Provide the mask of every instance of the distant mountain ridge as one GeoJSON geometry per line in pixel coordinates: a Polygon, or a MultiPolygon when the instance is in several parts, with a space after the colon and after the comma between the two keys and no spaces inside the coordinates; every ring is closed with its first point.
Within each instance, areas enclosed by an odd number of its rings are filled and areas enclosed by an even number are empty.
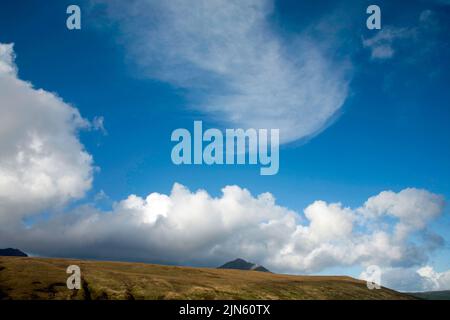
{"type": "Polygon", "coordinates": [[[20,250],[18,249],[11,248],[8,248],[4,249],[0,249],[0,256],[9,256],[24,257],[28,257],[28,255],[20,250]]]}
{"type": "Polygon", "coordinates": [[[230,269],[245,270],[256,271],[267,272],[271,273],[271,271],[260,265],[254,263],[248,262],[243,259],[239,258],[232,261],[230,261],[226,263],[219,267],[217,268],[220,269],[230,269]]]}
{"type": "Polygon", "coordinates": [[[446,290],[444,291],[439,291],[419,292],[412,292],[407,294],[409,294],[415,297],[420,299],[431,300],[450,300],[450,290],[446,290]]]}

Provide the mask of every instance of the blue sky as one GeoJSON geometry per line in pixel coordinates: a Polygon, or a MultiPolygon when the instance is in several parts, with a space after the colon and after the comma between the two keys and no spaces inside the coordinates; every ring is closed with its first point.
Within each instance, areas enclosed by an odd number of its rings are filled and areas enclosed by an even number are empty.
{"type": "MultiPolygon", "coordinates": [[[[257,166],[175,166],[169,157],[173,145],[169,136],[176,127],[192,129],[194,120],[202,120],[207,127],[225,127],[208,112],[194,106],[205,103],[201,91],[188,85],[171,80],[172,75],[165,69],[163,76],[155,76],[155,61],[148,62],[135,52],[141,35],[133,35],[131,23],[115,13],[108,14],[102,5],[93,8],[88,1],[77,1],[82,10],[82,30],[70,31],[65,28],[65,8],[74,1],[54,1],[46,2],[29,0],[19,2],[7,1],[0,4],[0,43],[14,43],[19,78],[31,82],[34,87],[56,93],[67,103],[78,109],[83,118],[103,117],[106,134],[93,130],[80,131],[79,139],[99,169],[93,174],[93,183],[86,196],[67,203],[70,208],[94,203],[97,210],[111,210],[113,204],[133,194],[144,197],[153,192],[169,194],[175,181],[192,190],[205,189],[212,196],[221,196],[221,188],[227,185],[236,185],[249,190],[254,196],[267,191],[274,195],[277,204],[301,213],[305,207],[317,200],[342,203],[344,207],[358,208],[369,198],[387,189],[397,193],[406,188],[424,189],[450,200],[450,107],[450,47],[448,42],[450,6],[438,1],[410,1],[406,7],[402,1],[377,1],[382,10],[382,30],[367,30],[365,25],[367,1],[276,1],[267,22],[278,41],[287,42],[305,34],[322,48],[334,69],[343,67],[347,90],[344,103],[320,130],[305,138],[297,139],[281,145],[279,173],[273,176],[260,176],[257,166]],[[388,57],[377,57],[372,54],[379,43],[390,48],[394,53],[388,57]],[[364,43],[384,30],[392,30],[381,42],[364,43]],[[108,196],[100,201],[93,200],[101,190],[108,196]]],[[[439,217],[430,222],[427,228],[445,239],[445,243],[430,253],[426,264],[432,265],[437,272],[448,271],[450,263],[450,220],[446,206],[439,217]]],[[[363,268],[356,263],[350,266],[329,266],[317,271],[323,273],[346,273],[357,276],[363,268]]],[[[221,91],[221,83],[214,83],[214,91],[221,91]]],[[[196,76],[201,79],[204,74],[202,70],[196,76]]]]}

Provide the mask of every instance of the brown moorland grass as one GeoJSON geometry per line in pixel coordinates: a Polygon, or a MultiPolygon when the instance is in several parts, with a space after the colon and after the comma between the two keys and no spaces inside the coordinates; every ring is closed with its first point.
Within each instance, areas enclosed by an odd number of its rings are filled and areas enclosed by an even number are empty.
{"type": "Polygon", "coordinates": [[[140,263],[98,261],[48,258],[0,257],[0,299],[149,299],[413,299],[413,297],[385,288],[378,290],[369,290],[366,286],[365,282],[344,276],[303,276],[285,275],[253,271],[248,271],[170,266],[140,263]],[[66,286],[67,277],[66,268],[72,264],[80,266],[82,275],[82,288],[78,290],[69,290],[66,286]]]}

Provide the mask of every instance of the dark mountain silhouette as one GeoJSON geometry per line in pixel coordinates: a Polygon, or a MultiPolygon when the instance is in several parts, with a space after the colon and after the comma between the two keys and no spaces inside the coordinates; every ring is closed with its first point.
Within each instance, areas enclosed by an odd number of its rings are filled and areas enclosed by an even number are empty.
{"type": "Polygon", "coordinates": [[[8,248],[4,249],[0,249],[0,256],[9,256],[24,257],[28,257],[28,255],[20,250],[18,249],[11,248],[8,248]]]}
{"type": "Polygon", "coordinates": [[[238,258],[232,261],[226,263],[218,268],[219,269],[229,269],[248,270],[266,272],[270,272],[269,270],[262,266],[254,263],[248,262],[243,259],[238,258]]]}

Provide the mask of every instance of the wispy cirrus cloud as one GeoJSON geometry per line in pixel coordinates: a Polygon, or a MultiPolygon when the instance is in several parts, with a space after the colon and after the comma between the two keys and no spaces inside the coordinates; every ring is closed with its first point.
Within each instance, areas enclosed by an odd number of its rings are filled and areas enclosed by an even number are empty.
{"type": "Polygon", "coordinates": [[[332,60],[332,48],[324,49],[317,40],[313,40],[305,33],[288,39],[276,32],[269,22],[274,7],[271,0],[258,0],[236,1],[214,0],[189,1],[181,0],[169,1],[135,0],[124,3],[120,1],[99,1],[105,4],[109,15],[119,26],[123,40],[133,60],[138,64],[145,75],[188,90],[192,107],[217,120],[239,127],[266,128],[280,128],[281,142],[289,142],[310,136],[322,129],[341,107],[346,99],[348,90],[348,62],[332,60]]]}
{"type": "Polygon", "coordinates": [[[440,33],[439,22],[440,16],[433,10],[427,9],[419,13],[418,19],[412,25],[403,27],[390,25],[383,26],[383,28],[370,38],[363,38],[362,43],[364,48],[370,50],[370,56],[372,60],[382,61],[391,59],[396,55],[398,51],[402,51],[409,56],[419,56],[425,53],[429,53],[430,49],[436,45],[436,36],[440,33]]]}
{"type": "Polygon", "coordinates": [[[384,28],[371,38],[365,39],[363,41],[363,47],[371,49],[371,59],[388,59],[393,57],[395,53],[394,44],[396,42],[403,39],[411,39],[416,33],[415,29],[402,28],[398,28],[389,26],[384,28]]]}

